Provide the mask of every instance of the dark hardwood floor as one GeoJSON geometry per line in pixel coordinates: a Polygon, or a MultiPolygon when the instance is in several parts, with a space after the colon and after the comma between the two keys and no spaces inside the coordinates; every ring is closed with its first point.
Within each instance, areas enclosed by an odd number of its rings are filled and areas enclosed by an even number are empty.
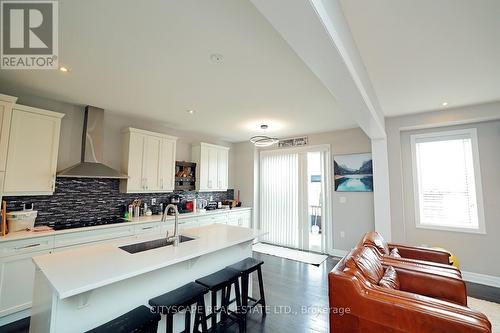
{"type": "MultiPolygon", "coordinates": [[[[251,313],[248,318],[247,332],[286,332],[290,333],[301,332],[328,332],[328,318],[327,275],[337,262],[335,258],[329,258],[318,267],[294,261],[258,253],[254,253],[254,257],[264,261],[263,270],[263,276],[268,312],[267,317],[262,317],[260,313],[251,313]]],[[[469,296],[500,303],[500,289],[471,283],[467,283],[469,296]]],[[[24,333],[29,331],[29,319],[25,319],[0,328],[1,333],[24,333]]],[[[254,297],[258,298],[257,278],[255,273],[253,277],[254,291],[254,297]]],[[[222,330],[229,333],[238,332],[237,325],[232,325],[222,330]]]]}

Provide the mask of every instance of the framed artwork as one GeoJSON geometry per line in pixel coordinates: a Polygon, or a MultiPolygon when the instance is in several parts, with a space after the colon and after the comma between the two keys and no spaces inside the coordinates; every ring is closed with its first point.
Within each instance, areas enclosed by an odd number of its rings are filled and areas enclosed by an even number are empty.
{"type": "Polygon", "coordinates": [[[373,176],[372,157],[371,153],[363,153],[361,154],[356,154],[338,155],[334,156],[334,181],[335,191],[342,192],[373,192],[373,176]]]}

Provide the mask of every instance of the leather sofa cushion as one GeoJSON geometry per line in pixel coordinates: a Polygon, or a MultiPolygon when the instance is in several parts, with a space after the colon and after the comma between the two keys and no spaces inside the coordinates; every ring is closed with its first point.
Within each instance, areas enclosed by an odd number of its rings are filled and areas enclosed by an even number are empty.
{"type": "Polygon", "coordinates": [[[378,251],[382,254],[388,255],[390,252],[388,244],[382,237],[378,232],[372,231],[374,232],[370,232],[365,235],[362,241],[363,245],[368,246],[372,246],[378,249],[378,251]]]}
{"type": "Polygon", "coordinates": [[[391,266],[389,266],[386,270],[383,277],[382,278],[379,282],[379,286],[390,289],[394,289],[398,290],[400,289],[400,285],[398,276],[396,270],[391,266]]]}
{"type": "Polygon", "coordinates": [[[360,247],[350,254],[352,255],[347,259],[346,264],[347,267],[359,270],[366,279],[371,283],[377,285],[384,274],[384,270],[381,262],[377,254],[374,252],[375,250],[369,247],[360,247]]]}
{"type": "Polygon", "coordinates": [[[400,256],[399,251],[397,247],[393,248],[390,252],[390,256],[396,258],[401,258],[401,254],[400,256]]]}

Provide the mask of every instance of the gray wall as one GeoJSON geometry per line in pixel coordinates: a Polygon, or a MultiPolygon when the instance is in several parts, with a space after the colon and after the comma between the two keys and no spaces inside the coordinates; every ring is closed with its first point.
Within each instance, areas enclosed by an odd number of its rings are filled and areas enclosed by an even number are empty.
{"type": "MultiPolygon", "coordinates": [[[[373,193],[365,192],[348,193],[344,192],[335,192],[332,188],[333,242],[333,248],[340,250],[349,250],[357,244],[364,233],[374,229],[373,193]],[[339,202],[343,196],[347,202],[344,203],[339,202]],[[342,230],[345,234],[344,238],[339,237],[342,230]]],[[[236,156],[235,175],[235,191],[240,188],[243,202],[250,202],[252,197],[258,197],[258,158],[258,154],[251,144],[245,143],[233,144],[236,156]]],[[[308,135],[309,139],[309,145],[315,145],[326,144],[330,145],[332,157],[336,154],[364,153],[371,151],[371,141],[360,128],[356,128],[325,133],[313,134],[308,135]]],[[[253,206],[257,205],[256,199],[253,199],[253,206]]],[[[275,146],[268,149],[278,149],[275,146]]],[[[333,160],[331,162],[333,172],[333,160]]]]}
{"type": "MultiPolygon", "coordinates": [[[[146,118],[123,116],[115,112],[105,111],[104,122],[104,163],[114,168],[120,169],[122,152],[122,139],[121,130],[127,127],[131,127],[163,133],[178,137],[176,153],[176,160],[180,160],[191,161],[191,144],[202,141],[232,147],[230,143],[200,134],[182,131],[169,128],[160,122],[156,122],[146,118]]],[[[31,95],[20,95],[13,91],[3,90],[0,92],[18,97],[17,103],[30,106],[37,107],[66,114],[62,121],[60,143],[58,159],[58,171],[77,163],[80,159],[80,154],[81,140],[83,125],[83,114],[84,106],[71,104],[38,97],[31,95]]],[[[233,172],[234,158],[232,148],[229,153],[229,187],[233,187],[233,172]]]]}
{"type": "Polygon", "coordinates": [[[391,197],[392,234],[394,241],[418,245],[440,246],[448,249],[457,255],[461,268],[465,271],[496,276],[500,276],[500,266],[494,264],[486,258],[497,258],[500,254],[500,248],[497,243],[500,232],[500,189],[500,127],[500,117],[500,102],[482,105],[467,107],[386,119],[386,130],[388,135],[389,162],[391,197]],[[482,182],[486,229],[486,235],[448,231],[417,229],[415,225],[415,215],[413,191],[413,179],[411,167],[410,134],[455,129],[460,128],[477,128],[478,135],[479,153],[482,182]]]}

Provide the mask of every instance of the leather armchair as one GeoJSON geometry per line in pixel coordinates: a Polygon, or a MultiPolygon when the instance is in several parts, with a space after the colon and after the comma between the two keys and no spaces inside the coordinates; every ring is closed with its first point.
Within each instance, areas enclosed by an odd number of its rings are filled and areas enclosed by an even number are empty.
{"type": "Polygon", "coordinates": [[[459,279],[429,272],[402,267],[390,268],[382,262],[372,248],[366,247],[361,247],[353,250],[336,265],[329,275],[330,329],[331,333],[352,333],[356,332],[371,333],[387,332],[388,333],[491,333],[491,325],[487,318],[482,314],[466,307],[465,291],[462,284],[456,283],[459,279]],[[381,287],[383,281],[394,282],[391,288],[381,287]],[[396,274],[387,280],[387,274],[391,271],[396,274]]]}
{"type": "Polygon", "coordinates": [[[422,247],[414,247],[401,244],[387,243],[378,232],[368,232],[359,243],[365,246],[370,246],[377,250],[382,255],[386,256],[397,257],[394,252],[397,252],[402,259],[410,259],[436,263],[443,265],[450,266],[450,253],[446,251],[433,249],[422,247]]]}

